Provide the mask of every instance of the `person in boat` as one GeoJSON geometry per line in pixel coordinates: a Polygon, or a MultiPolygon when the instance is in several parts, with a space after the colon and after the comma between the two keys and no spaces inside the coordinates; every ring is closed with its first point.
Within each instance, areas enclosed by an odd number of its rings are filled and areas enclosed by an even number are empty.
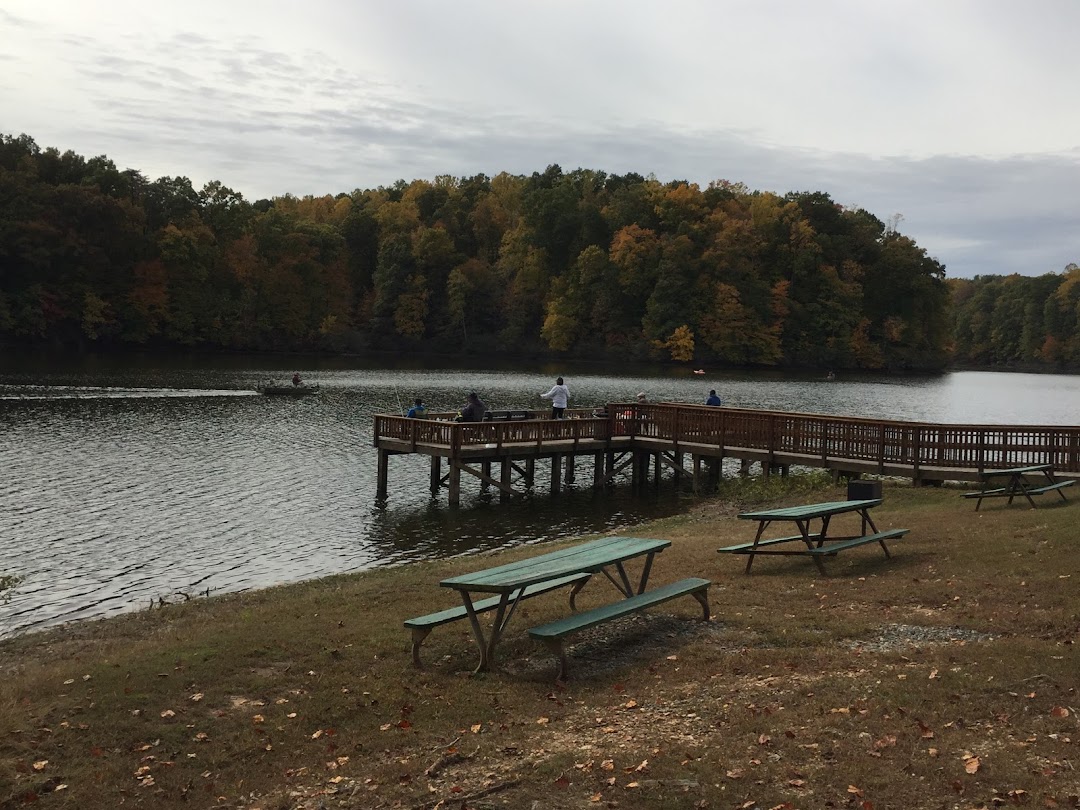
{"type": "Polygon", "coordinates": [[[425,418],[426,414],[426,408],[422,401],[422,399],[418,397],[414,401],[413,405],[406,414],[407,418],[425,418]]]}
{"type": "Polygon", "coordinates": [[[722,402],[715,389],[709,391],[709,395],[704,403],[709,406],[721,406],[722,402]]]}
{"type": "Polygon", "coordinates": [[[560,419],[564,418],[564,412],[568,404],[569,392],[561,376],[557,378],[555,385],[548,392],[540,394],[541,398],[552,400],[552,406],[551,419],[560,419]]]}
{"type": "Polygon", "coordinates": [[[485,405],[475,392],[470,392],[467,397],[466,405],[462,408],[461,414],[457,419],[461,422],[481,422],[487,409],[485,405]]]}
{"type": "Polygon", "coordinates": [[[294,372],[292,379],[292,384],[295,386],[300,386],[302,382],[302,379],[299,372],[294,372]]]}

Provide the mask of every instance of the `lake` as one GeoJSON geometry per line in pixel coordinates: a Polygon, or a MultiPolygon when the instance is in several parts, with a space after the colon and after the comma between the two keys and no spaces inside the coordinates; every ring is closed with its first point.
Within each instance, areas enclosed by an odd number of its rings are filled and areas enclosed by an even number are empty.
{"type": "Polygon", "coordinates": [[[0,636],[148,607],[156,600],[174,601],[377,567],[609,530],[680,512],[694,500],[669,488],[632,499],[628,484],[595,494],[588,469],[568,492],[552,497],[538,484],[536,496],[505,504],[479,497],[479,487],[464,489],[460,509],[430,499],[426,458],[393,457],[388,506],[375,506],[375,454],[371,446],[374,413],[403,413],[416,395],[434,410],[457,410],[473,389],[494,409],[540,408],[549,404],[538,397],[561,373],[571,391],[573,408],[629,401],[641,390],[652,400],[700,402],[716,387],[725,405],[938,422],[1076,425],[1080,377],[974,372],[914,377],[845,375],[828,382],[820,375],[769,373],[708,373],[700,377],[683,368],[623,368],[525,363],[496,367],[347,359],[88,357],[74,361],[43,357],[0,359],[0,573],[18,574],[25,579],[0,608],[0,636]],[[260,396],[253,389],[264,380],[287,381],[295,370],[320,386],[319,394],[299,399],[260,396]]]}

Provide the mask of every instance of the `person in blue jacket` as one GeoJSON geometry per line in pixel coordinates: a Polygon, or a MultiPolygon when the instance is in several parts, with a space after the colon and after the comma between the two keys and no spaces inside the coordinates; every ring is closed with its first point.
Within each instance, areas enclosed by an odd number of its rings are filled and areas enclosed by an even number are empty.
{"type": "Polygon", "coordinates": [[[406,414],[407,418],[425,418],[426,414],[426,408],[421,398],[416,398],[413,405],[406,414]]]}
{"type": "Polygon", "coordinates": [[[715,389],[710,390],[708,398],[706,400],[705,404],[709,406],[721,406],[722,402],[715,389]]]}

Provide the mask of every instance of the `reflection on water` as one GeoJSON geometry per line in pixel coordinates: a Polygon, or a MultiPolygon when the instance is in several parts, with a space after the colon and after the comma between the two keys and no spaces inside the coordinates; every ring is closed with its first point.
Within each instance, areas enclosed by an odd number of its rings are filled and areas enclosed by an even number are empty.
{"type": "Polygon", "coordinates": [[[641,389],[653,400],[700,401],[715,387],[727,405],[948,422],[1075,424],[1073,408],[1080,385],[1075,377],[962,373],[930,378],[848,378],[831,382],[805,375],[708,375],[703,378],[663,369],[619,375],[569,368],[526,370],[350,367],[346,360],[298,369],[321,393],[300,399],[257,396],[253,388],[270,377],[285,381],[296,370],[232,358],[169,365],[156,361],[86,361],[77,367],[43,372],[41,362],[0,368],[0,529],[0,570],[26,577],[0,612],[0,635],[148,606],[154,600],[245,589],[414,560],[449,556],[606,530],[681,511],[690,500],[668,488],[641,498],[631,498],[626,485],[600,494],[591,490],[591,467],[582,465],[577,485],[560,496],[549,497],[542,464],[532,497],[507,503],[481,498],[478,487],[464,491],[462,509],[429,500],[427,459],[396,456],[390,460],[390,507],[374,507],[375,457],[371,444],[373,413],[399,413],[418,395],[434,410],[456,410],[474,389],[494,408],[542,407],[555,372],[566,375],[575,407],[630,400],[641,389]]]}

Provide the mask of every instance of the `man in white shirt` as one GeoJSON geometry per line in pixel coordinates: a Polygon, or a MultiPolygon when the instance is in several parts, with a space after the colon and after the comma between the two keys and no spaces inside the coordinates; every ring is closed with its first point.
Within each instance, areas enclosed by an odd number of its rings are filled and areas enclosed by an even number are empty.
{"type": "Polygon", "coordinates": [[[569,397],[569,393],[568,389],[564,384],[563,377],[558,377],[554,386],[547,392],[540,395],[543,398],[552,400],[552,419],[560,419],[564,418],[564,411],[567,406],[569,397]]]}

